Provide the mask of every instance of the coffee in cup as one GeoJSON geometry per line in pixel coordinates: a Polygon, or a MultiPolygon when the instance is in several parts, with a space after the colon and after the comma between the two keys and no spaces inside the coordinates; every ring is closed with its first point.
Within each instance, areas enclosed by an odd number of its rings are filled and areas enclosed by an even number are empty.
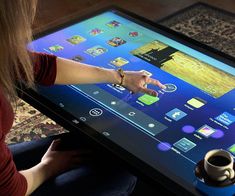
{"type": "Polygon", "coordinates": [[[208,176],[212,179],[216,181],[223,181],[227,179],[233,179],[235,175],[234,170],[233,171],[234,160],[232,156],[229,152],[222,149],[215,149],[206,153],[205,157],[204,158],[204,168],[208,176]]]}

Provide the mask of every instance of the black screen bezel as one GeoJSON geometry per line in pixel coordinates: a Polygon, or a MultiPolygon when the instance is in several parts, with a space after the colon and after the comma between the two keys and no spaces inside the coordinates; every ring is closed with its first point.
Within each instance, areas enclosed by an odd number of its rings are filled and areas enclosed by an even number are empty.
{"type": "MultiPolygon", "coordinates": [[[[87,136],[107,149],[116,155],[126,163],[130,168],[134,172],[139,175],[146,179],[150,182],[159,184],[163,186],[172,194],[177,194],[181,195],[184,194],[191,195],[200,194],[196,191],[191,191],[184,188],[179,184],[172,180],[167,176],[151,167],[146,163],[142,161],[124,149],[112,142],[104,136],[100,134],[95,130],[81,122],[75,125],[74,120],[78,120],[67,112],[44,97],[39,94],[34,90],[25,88],[21,86],[22,87],[18,87],[18,91],[21,98],[32,105],[40,111],[45,114],[52,119],[65,128],[70,131],[76,132],[78,131],[87,136]]],[[[76,18],[57,26],[36,34],[33,38],[37,39],[66,27],[102,13],[106,11],[114,10],[123,14],[127,16],[133,21],[145,26],[145,27],[158,32],[168,37],[194,49],[205,54],[225,63],[235,68],[235,58],[201,43],[188,37],[176,32],[161,25],[155,23],[147,19],[137,15],[129,11],[123,9],[116,6],[109,6],[92,13],[76,18]]]]}

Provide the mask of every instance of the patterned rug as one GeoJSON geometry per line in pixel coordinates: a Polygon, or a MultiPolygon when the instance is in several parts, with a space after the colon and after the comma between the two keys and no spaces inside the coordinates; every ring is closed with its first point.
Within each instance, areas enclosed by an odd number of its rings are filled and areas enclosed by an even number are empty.
{"type": "MultiPolygon", "coordinates": [[[[234,57],[235,57],[235,14],[230,13],[217,8],[212,7],[201,3],[197,3],[166,18],[159,21],[158,22],[163,25],[168,27],[176,31],[184,34],[196,40],[208,45],[225,53],[234,57]]],[[[65,132],[68,132],[64,128],[60,126],[53,121],[25,102],[19,99],[15,117],[15,121],[11,131],[7,136],[6,141],[8,144],[21,142],[33,140],[65,132]]]]}
{"type": "Polygon", "coordinates": [[[215,7],[213,7],[203,3],[197,3],[191,6],[173,14],[157,22],[173,30],[183,34],[198,41],[211,47],[221,51],[231,56],[235,57],[235,14],[220,9],[215,7]]]}
{"type": "Polygon", "coordinates": [[[10,144],[21,142],[34,140],[47,137],[47,136],[54,135],[66,132],[68,131],[46,116],[41,113],[36,109],[25,102],[21,99],[17,99],[17,106],[13,126],[9,134],[7,135],[6,140],[7,143],[10,144]]]}

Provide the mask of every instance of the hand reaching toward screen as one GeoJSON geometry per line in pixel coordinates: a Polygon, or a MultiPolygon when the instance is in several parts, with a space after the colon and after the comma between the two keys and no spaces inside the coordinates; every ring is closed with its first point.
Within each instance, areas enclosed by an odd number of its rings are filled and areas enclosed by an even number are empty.
{"type": "Polygon", "coordinates": [[[159,81],[149,77],[144,71],[124,71],[121,69],[116,70],[114,69],[109,69],[102,67],[86,64],[59,57],[57,59],[57,73],[56,77],[55,84],[94,84],[103,83],[118,84],[125,87],[129,90],[134,93],[140,92],[148,94],[153,96],[157,96],[157,92],[152,89],[148,89],[146,85],[151,84],[155,85],[161,88],[166,87],[159,82],[159,81]],[[123,73],[124,77],[121,76],[123,73]]]}
{"type": "Polygon", "coordinates": [[[152,96],[157,96],[158,94],[155,90],[147,88],[147,85],[150,84],[155,85],[161,88],[165,88],[166,87],[157,80],[152,78],[151,78],[141,71],[124,71],[123,86],[130,90],[133,94],[134,93],[140,92],[148,94],[152,96]]]}

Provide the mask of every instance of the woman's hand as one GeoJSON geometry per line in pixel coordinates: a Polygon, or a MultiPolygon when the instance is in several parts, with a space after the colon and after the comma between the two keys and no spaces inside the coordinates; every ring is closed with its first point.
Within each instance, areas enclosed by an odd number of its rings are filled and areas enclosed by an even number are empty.
{"type": "Polygon", "coordinates": [[[140,71],[124,71],[123,86],[125,87],[133,93],[141,92],[144,93],[148,94],[152,96],[157,96],[158,94],[155,90],[147,88],[147,85],[150,84],[155,85],[161,88],[165,88],[165,86],[159,82],[159,81],[149,77],[144,72],[140,71]]]}
{"type": "Polygon", "coordinates": [[[60,145],[60,140],[54,140],[41,160],[41,162],[33,167],[26,170],[23,170],[19,172],[24,176],[27,181],[27,190],[26,195],[29,195],[35,190],[44,182],[50,178],[59,174],[67,170],[77,167],[83,163],[85,161],[91,160],[91,156],[88,156],[92,153],[91,152],[87,150],[62,151],[58,151],[59,143],[60,145]]]}
{"type": "Polygon", "coordinates": [[[83,149],[78,150],[60,151],[58,149],[60,142],[59,138],[58,140],[54,140],[42,158],[40,164],[41,164],[49,169],[48,170],[50,176],[54,176],[59,174],[67,170],[77,167],[82,164],[82,163],[91,159],[91,151],[87,150],[81,150],[83,149]]]}

